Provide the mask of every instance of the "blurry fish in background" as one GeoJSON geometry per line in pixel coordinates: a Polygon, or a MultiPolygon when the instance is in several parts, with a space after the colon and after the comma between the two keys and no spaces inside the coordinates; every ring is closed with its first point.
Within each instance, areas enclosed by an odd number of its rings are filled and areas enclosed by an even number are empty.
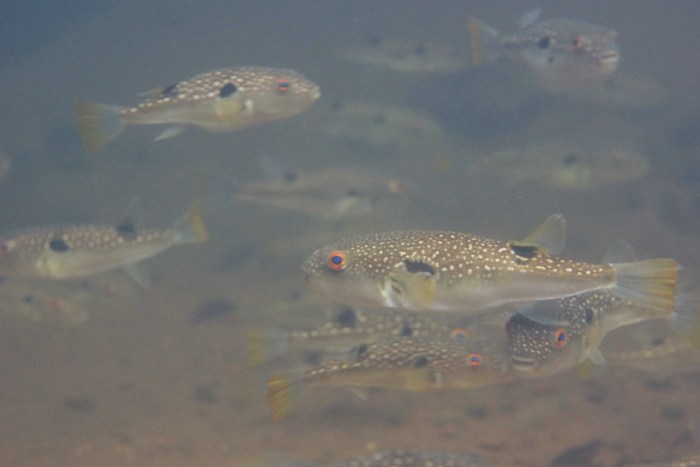
{"type": "Polygon", "coordinates": [[[285,355],[299,349],[323,350],[325,355],[333,351],[345,351],[357,345],[377,342],[391,338],[403,337],[422,338],[446,338],[469,335],[471,331],[462,321],[439,316],[401,312],[366,310],[357,310],[343,306],[333,319],[325,321],[315,327],[298,330],[264,329],[254,330],[249,333],[249,364],[257,364],[274,357],[285,355]]]}
{"type": "Polygon", "coordinates": [[[194,125],[213,132],[237,130],[297,115],[311,108],[321,95],[319,87],[294,70],[262,67],[243,66],[216,70],[199,74],[188,80],[178,82],[150,92],[148,98],[134,107],[122,107],[87,101],[79,101],[75,108],[79,131],[87,150],[96,150],[114,139],[129,125],[172,124],[156,140],[168,138],[182,132],[182,125],[194,125]]]}
{"type": "Polygon", "coordinates": [[[473,17],[468,23],[472,61],[476,64],[487,63],[502,57],[526,65],[533,74],[550,89],[555,91],[576,92],[579,88],[602,83],[612,73],[617,70],[620,54],[615,30],[577,20],[563,19],[540,20],[540,8],[525,14],[519,21],[519,30],[511,35],[502,35],[492,27],[473,17]]]}
{"type": "Polygon", "coordinates": [[[507,323],[508,348],[513,362],[513,367],[526,377],[545,377],[574,367],[588,358],[595,364],[606,364],[606,358],[599,347],[606,335],[615,329],[648,320],[666,319],[674,331],[688,339],[698,341],[700,334],[700,292],[691,293],[678,295],[676,309],[671,313],[644,307],[604,292],[593,292],[554,301],[543,302],[535,305],[536,316],[532,317],[516,314],[507,323]],[[545,317],[549,324],[537,322],[539,316],[545,317]]]}
{"type": "Polygon", "coordinates": [[[397,200],[406,194],[406,185],[402,180],[384,176],[380,173],[340,167],[329,167],[305,171],[284,169],[279,162],[266,158],[265,163],[268,174],[272,174],[275,178],[251,182],[238,182],[231,180],[214,179],[213,184],[219,185],[212,190],[216,196],[215,205],[220,206],[239,201],[275,208],[299,212],[312,217],[333,220],[366,216],[374,213],[377,207],[390,199],[397,200]],[[275,164],[274,169],[268,166],[275,164]]]}
{"type": "Polygon", "coordinates": [[[107,309],[122,307],[127,301],[130,307],[138,292],[137,286],[125,276],[114,274],[100,281],[93,277],[87,280],[64,282],[41,282],[17,279],[0,281],[0,307],[5,315],[14,314],[44,325],[62,325],[75,326],[85,323],[96,310],[103,311],[107,309]]]}
{"type": "Polygon", "coordinates": [[[462,50],[449,44],[415,40],[416,39],[383,39],[374,35],[369,37],[364,44],[351,45],[337,49],[338,55],[343,58],[352,62],[390,69],[401,73],[412,74],[454,74],[463,71],[468,66],[468,59],[462,50]]]}
{"type": "Polygon", "coordinates": [[[315,251],[302,265],[309,287],[334,302],[356,307],[374,307],[429,312],[449,312],[467,315],[482,314],[489,308],[508,303],[560,298],[594,290],[602,290],[649,307],[670,312],[674,309],[678,264],[674,259],[661,258],[630,262],[593,264],[573,261],[556,256],[564,247],[565,223],[562,215],[551,216],[522,241],[500,241],[458,232],[442,231],[400,231],[351,236],[315,251]]]}
{"type": "Polygon", "coordinates": [[[447,143],[447,134],[438,121],[429,113],[400,107],[396,107],[355,100],[344,100],[333,106],[326,122],[323,126],[323,131],[332,136],[345,139],[352,142],[358,142],[383,147],[387,146],[405,149],[417,148],[424,148],[447,143]]]}
{"type": "Polygon", "coordinates": [[[475,453],[465,452],[456,453],[439,451],[416,451],[395,449],[374,452],[356,457],[339,463],[327,464],[320,464],[307,460],[300,459],[288,454],[267,454],[259,457],[253,462],[245,463],[245,467],[318,467],[322,465],[326,467],[488,467],[488,463],[475,453]]]}
{"type": "Polygon", "coordinates": [[[339,386],[349,388],[361,396],[363,388],[380,388],[416,392],[465,389],[479,387],[511,379],[510,362],[502,335],[484,327],[469,335],[450,338],[420,338],[406,337],[359,345],[349,351],[344,357],[330,358],[300,374],[272,376],[267,382],[267,397],[273,420],[281,420],[288,414],[295,398],[303,388],[318,386],[339,386]]]}
{"type": "Polygon", "coordinates": [[[176,221],[171,228],[161,229],[141,229],[130,220],[115,226],[87,225],[69,225],[42,227],[26,229],[8,237],[0,238],[0,273],[8,278],[65,279],[87,276],[119,267],[125,267],[133,272],[135,280],[140,281],[132,264],[156,255],[178,244],[205,242],[208,238],[206,228],[202,219],[199,204],[195,204],[184,216],[176,221]]]}
{"type": "Polygon", "coordinates": [[[8,154],[1,150],[0,151],[0,179],[4,179],[11,170],[12,166],[12,158],[8,154]]]}
{"type": "Polygon", "coordinates": [[[617,185],[643,178],[649,171],[650,165],[646,157],[640,153],[623,149],[585,149],[575,143],[560,139],[555,139],[499,151],[472,163],[468,169],[468,175],[475,177],[492,177],[502,185],[513,187],[529,186],[561,191],[585,190],[617,185]]]}

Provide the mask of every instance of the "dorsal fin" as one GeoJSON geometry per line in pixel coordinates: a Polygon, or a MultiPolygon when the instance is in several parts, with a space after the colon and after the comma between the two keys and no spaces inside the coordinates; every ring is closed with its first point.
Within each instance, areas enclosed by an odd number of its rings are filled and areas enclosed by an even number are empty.
{"type": "Polygon", "coordinates": [[[554,214],[550,216],[521,242],[511,242],[521,247],[528,245],[541,248],[550,255],[559,255],[564,248],[566,235],[566,225],[564,217],[560,214],[554,214]]]}

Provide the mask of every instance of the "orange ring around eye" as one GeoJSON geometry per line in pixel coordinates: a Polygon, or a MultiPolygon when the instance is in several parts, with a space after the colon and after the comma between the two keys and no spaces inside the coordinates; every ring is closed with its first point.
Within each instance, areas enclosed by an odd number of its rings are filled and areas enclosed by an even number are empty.
{"type": "Polygon", "coordinates": [[[289,81],[286,79],[279,79],[277,82],[277,90],[282,93],[285,93],[289,91],[290,85],[289,81]]]}
{"type": "Polygon", "coordinates": [[[450,331],[450,337],[456,340],[460,340],[460,341],[465,339],[469,336],[469,332],[467,329],[463,328],[455,328],[450,331]]]}
{"type": "Polygon", "coordinates": [[[477,353],[469,353],[466,358],[468,365],[473,367],[477,367],[481,365],[482,359],[482,358],[481,354],[477,353]]]}
{"type": "Polygon", "coordinates": [[[327,257],[327,264],[330,269],[334,271],[342,271],[346,266],[346,257],[345,253],[341,250],[332,250],[327,257]]]}
{"type": "Polygon", "coordinates": [[[557,348],[561,348],[565,346],[568,340],[568,336],[566,330],[563,328],[558,328],[554,333],[554,344],[557,348]]]}

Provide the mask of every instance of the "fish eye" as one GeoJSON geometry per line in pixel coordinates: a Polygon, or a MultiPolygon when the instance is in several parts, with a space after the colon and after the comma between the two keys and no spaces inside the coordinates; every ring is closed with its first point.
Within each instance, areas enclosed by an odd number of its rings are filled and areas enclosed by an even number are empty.
{"type": "Polygon", "coordinates": [[[561,348],[565,346],[568,340],[568,335],[565,329],[563,328],[558,328],[554,333],[554,344],[557,348],[561,348]]]}
{"type": "Polygon", "coordinates": [[[277,90],[281,93],[285,93],[289,91],[290,87],[290,82],[286,79],[279,79],[277,82],[277,90]]]}
{"type": "Polygon", "coordinates": [[[462,341],[466,339],[469,335],[469,331],[467,329],[463,328],[456,328],[450,331],[450,337],[458,341],[462,341]]]}
{"type": "Polygon", "coordinates": [[[478,353],[471,353],[467,355],[466,360],[468,365],[472,367],[478,367],[481,365],[482,361],[482,355],[478,353]]]}
{"type": "Polygon", "coordinates": [[[327,259],[327,264],[330,269],[334,271],[342,271],[346,266],[346,256],[344,252],[340,250],[333,250],[328,254],[327,259]]]}
{"type": "Polygon", "coordinates": [[[537,46],[541,49],[546,49],[550,46],[551,42],[551,38],[549,36],[545,36],[539,40],[537,46]]]}

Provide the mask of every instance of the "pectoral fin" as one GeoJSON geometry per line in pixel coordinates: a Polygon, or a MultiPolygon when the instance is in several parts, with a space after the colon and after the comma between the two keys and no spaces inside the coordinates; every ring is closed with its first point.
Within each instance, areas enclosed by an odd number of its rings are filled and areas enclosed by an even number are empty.
{"type": "Polygon", "coordinates": [[[425,309],[431,306],[435,300],[436,288],[435,278],[431,275],[420,272],[418,273],[413,273],[406,271],[402,271],[393,274],[389,277],[385,284],[383,292],[387,299],[395,305],[411,309],[425,309]]]}

